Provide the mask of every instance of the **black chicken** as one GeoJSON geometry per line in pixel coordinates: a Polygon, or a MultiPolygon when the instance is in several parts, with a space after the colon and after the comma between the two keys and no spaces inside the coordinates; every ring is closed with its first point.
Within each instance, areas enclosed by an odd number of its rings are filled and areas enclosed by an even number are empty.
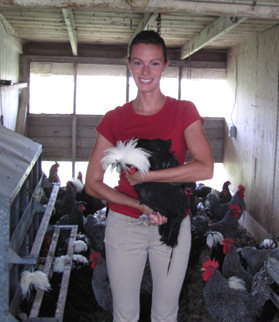
{"type": "Polygon", "coordinates": [[[226,213],[224,217],[220,221],[213,223],[209,225],[209,229],[212,231],[216,231],[220,232],[223,236],[225,238],[229,238],[236,239],[238,231],[239,231],[240,227],[240,225],[238,221],[240,216],[241,210],[239,206],[237,205],[232,204],[229,209],[226,213]]]}
{"type": "Polygon", "coordinates": [[[208,195],[208,201],[207,199],[208,209],[208,214],[212,221],[215,222],[221,220],[229,209],[230,205],[235,204],[239,206],[241,211],[240,216],[245,209],[246,209],[246,205],[244,200],[244,196],[245,188],[243,185],[239,185],[238,188],[237,192],[233,195],[230,201],[226,203],[222,203],[224,202],[220,200],[220,197],[213,193],[208,195]]]}
{"type": "Polygon", "coordinates": [[[220,232],[214,231],[210,231],[208,232],[207,233],[207,242],[206,240],[207,245],[210,249],[210,257],[211,259],[215,259],[218,261],[219,265],[219,270],[222,271],[223,265],[224,260],[226,255],[232,246],[235,241],[231,238],[224,238],[222,234],[220,232]]]}
{"type": "MultiPolygon", "coordinates": [[[[172,247],[176,246],[181,223],[189,206],[189,202],[185,190],[185,186],[181,184],[150,182],[135,185],[134,188],[138,195],[140,201],[148,206],[155,211],[160,213],[169,219],[166,224],[159,226],[159,232],[161,236],[161,241],[167,245],[172,247]]],[[[166,140],[156,139],[152,140],[144,139],[133,139],[126,143],[118,142],[117,146],[107,150],[106,156],[101,160],[105,170],[110,165],[116,168],[120,171],[126,170],[134,167],[144,174],[150,170],[158,170],[177,166],[178,162],[170,150],[171,144],[171,140],[166,140]]]]}
{"type": "Polygon", "coordinates": [[[58,193],[56,203],[55,201],[54,212],[50,220],[50,224],[54,224],[61,216],[71,214],[75,206],[76,202],[76,190],[72,182],[68,181],[65,187],[60,188],[58,193]]]}
{"type": "Polygon", "coordinates": [[[105,248],[104,239],[105,233],[106,221],[100,221],[95,215],[91,214],[84,219],[83,226],[84,231],[88,238],[89,238],[91,246],[96,252],[99,252],[105,259],[105,248]]]}
{"type": "Polygon", "coordinates": [[[229,185],[232,183],[229,181],[225,181],[223,185],[222,189],[219,195],[219,199],[221,203],[227,203],[231,201],[232,197],[231,193],[229,189],[229,185]]]}

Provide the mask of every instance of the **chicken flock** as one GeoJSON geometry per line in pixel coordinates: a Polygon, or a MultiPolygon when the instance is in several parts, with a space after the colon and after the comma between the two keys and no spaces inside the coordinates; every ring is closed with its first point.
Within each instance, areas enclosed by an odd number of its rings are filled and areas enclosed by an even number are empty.
{"type": "MultiPolygon", "coordinates": [[[[226,180],[219,191],[203,184],[187,183],[184,188],[191,211],[190,215],[192,226],[192,245],[188,267],[180,297],[180,305],[177,322],[196,321],[259,321],[279,321],[278,310],[271,299],[271,290],[277,292],[277,285],[267,273],[266,264],[269,257],[279,261],[279,251],[276,235],[272,240],[268,238],[261,242],[256,241],[239,225],[239,218],[245,214],[245,187],[240,184],[236,193],[232,194],[229,188],[230,182],[226,180]]],[[[104,243],[107,209],[104,201],[88,196],[85,191],[81,172],[76,179],[69,180],[65,186],[60,188],[50,221],[50,228],[46,235],[41,251],[41,259],[46,255],[51,237],[51,228],[56,225],[78,225],[78,235],[74,245],[73,261],[64,315],[64,322],[112,322],[112,297],[106,267],[106,259],[104,243]]],[[[28,316],[32,299],[36,289],[44,288],[45,292],[40,314],[41,318],[54,315],[65,259],[64,255],[69,236],[64,231],[60,236],[51,273],[44,286],[33,281],[29,272],[28,280],[23,273],[21,280],[24,299],[21,304],[21,311],[17,318],[24,320],[28,316]]],[[[141,286],[140,299],[141,305],[140,322],[150,322],[152,280],[149,265],[147,260],[141,286]]],[[[52,182],[59,181],[58,170],[59,164],[55,163],[50,171],[47,181],[52,182]]],[[[42,203],[46,204],[52,189],[46,187],[42,203]]],[[[41,268],[35,267],[35,273],[41,268]]]]}

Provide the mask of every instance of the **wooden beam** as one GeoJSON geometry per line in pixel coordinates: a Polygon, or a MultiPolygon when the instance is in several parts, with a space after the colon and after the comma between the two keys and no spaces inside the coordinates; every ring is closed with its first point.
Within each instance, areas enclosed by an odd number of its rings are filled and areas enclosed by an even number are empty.
{"type": "Polygon", "coordinates": [[[75,22],[73,14],[72,9],[66,8],[62,8],[62,11],[67,29],[68,34],[72,50],[74,56],[77,56],[78,51],[77,48],[77,39],[75,22]]]}
{"type": "MultiPolygon", "coordinates": [[[[189,0],[185,1],[177,0],[150,0],[144,7],[132,8],[133,12],[145,12],[162,13],[164,12],[173,13],[220,16],[229,16],[254,17],[275,19],[279,18],[279,5],[278,0],[271,0],[267,1],[263,0],[256,1],[252,0],[243,1],[239,0],[205,0],[201,1],[197,0],[189,0]]],[[[94,0],[96,1],[88,0],[15,0],[1,0],[0,7],[3,6],[42,7],[71,8],[90,8],[101,11],[114,11],[131,12],[131,6],[125,0],[94,0]]]]}
{"type": "Polygon", "coordinates": [[[212,23],[205,28],[196,36],[184,45],[181,49],[181,54],[180,59],[184,59],[188,57],[208,44],[228,31],[234,28],[247,19],[247,17],[219,17],[212,23]]]}
{"type": "Polygon", "coordinates": [[[150,24],[156,19],[157,15],[157,14],[146,12],[148,13],[144,13],[142,20],[139,23],[135,31],[130,40],[130,43],[134,37],[141,31],[147,29],[148,25],[150,24]]]}
{"type": "Polygon", "coordinates": [[[16,132],[19,133],[23,135],[25,135],[26,122],[27,118],[28,100],[29,100],[28,89],[26,88],[24,89],[23,89],[19,95],[19,101],[17,118],[16,125],[16,132]]]}

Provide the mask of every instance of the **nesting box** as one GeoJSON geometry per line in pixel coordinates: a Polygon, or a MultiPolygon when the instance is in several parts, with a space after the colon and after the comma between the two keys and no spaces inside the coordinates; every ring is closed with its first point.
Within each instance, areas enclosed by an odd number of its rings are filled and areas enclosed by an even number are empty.
{"type": "Polygon", "coordinates": [[[30,257],[30,252],[40,220],[35,214],[39,212],[40,203],[37,201],[40,197],[40,181],[42,180],[41,161],[42,145],[37,143],[0,125],[0,232],[0,321],[18,321],[11,312],[10,307],[12,302],[17,305],[15,298],[21,269],[26,265],[34,263],[36,259],[30,257]]]}

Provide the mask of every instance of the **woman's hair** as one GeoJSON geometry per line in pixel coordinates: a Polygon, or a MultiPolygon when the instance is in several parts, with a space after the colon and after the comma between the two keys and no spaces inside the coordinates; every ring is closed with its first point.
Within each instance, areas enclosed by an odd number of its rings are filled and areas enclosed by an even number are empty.
{"type": "Polygon", "coordinates": [[[133,39],[128,48],[128,59],[130,62],[131,58],[131,53],[134,46],[138,44],[152,44],[160,46],[162,48],[164,59],[164,63],[168,62],[167,61],[167,51],[164,39],[156,32],[152,30],[146,30],[139,32],[133,39]]]}

